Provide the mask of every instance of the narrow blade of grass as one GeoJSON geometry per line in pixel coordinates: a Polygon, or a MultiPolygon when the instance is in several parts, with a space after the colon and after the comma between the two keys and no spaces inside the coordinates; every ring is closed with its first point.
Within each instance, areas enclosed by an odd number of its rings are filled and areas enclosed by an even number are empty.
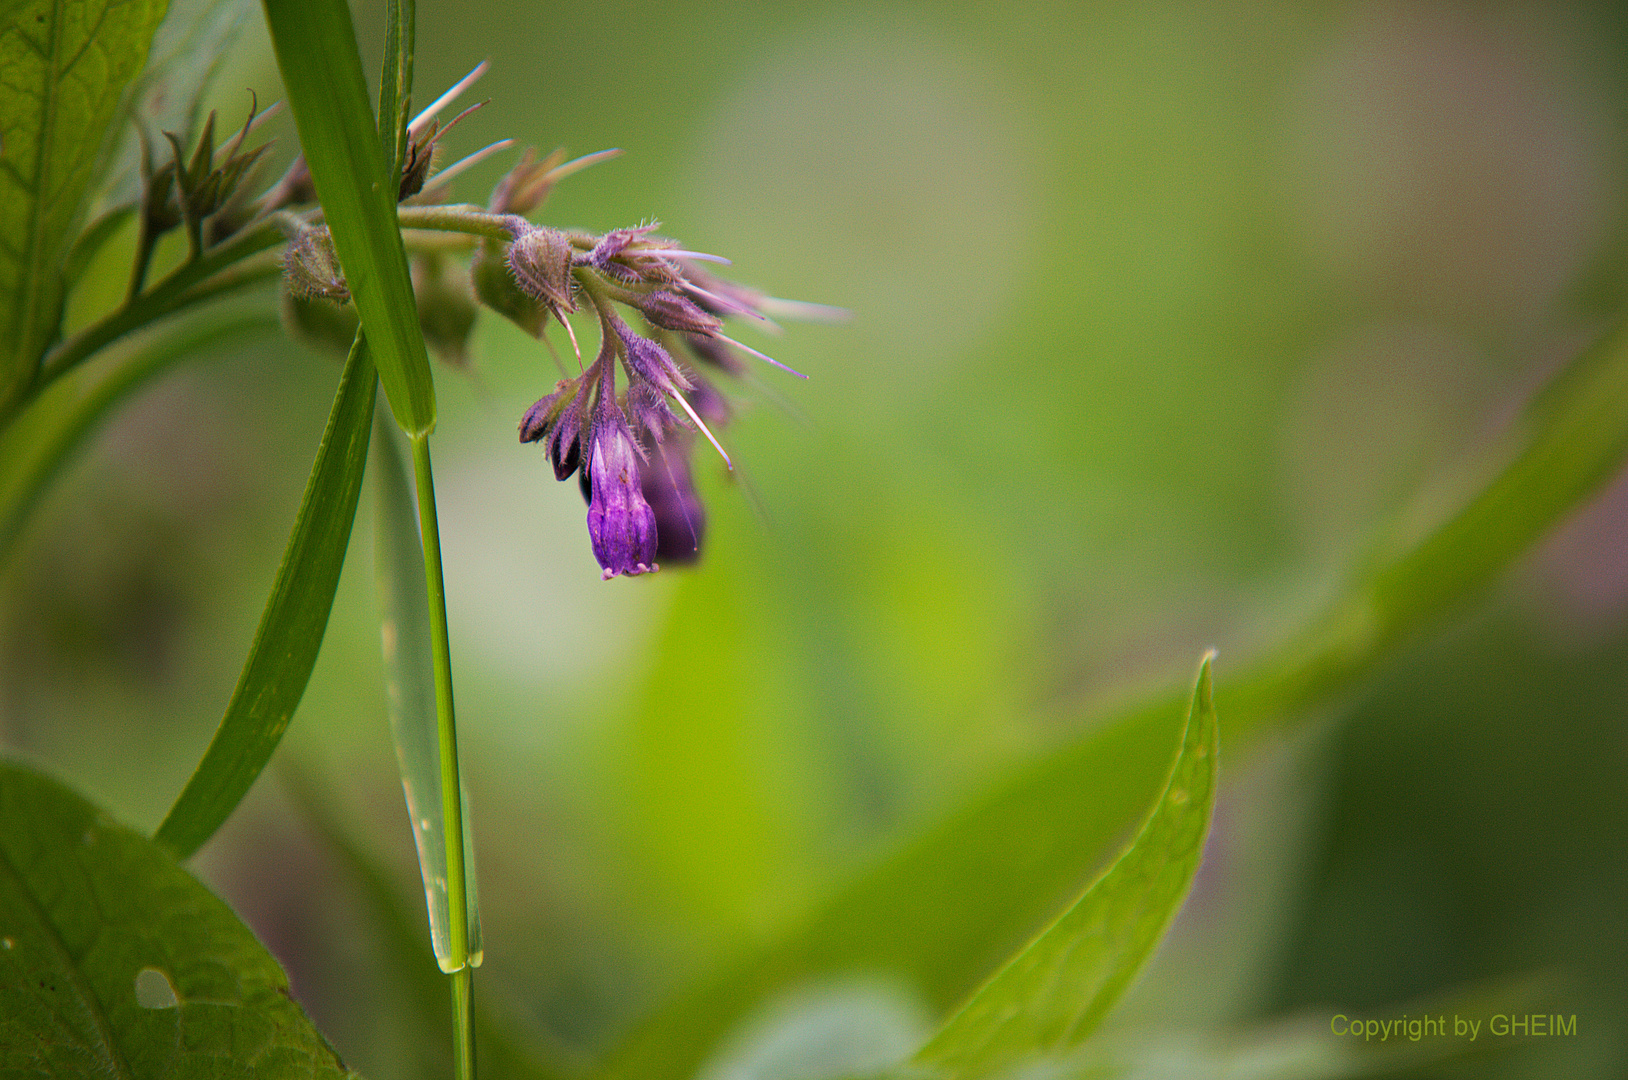
{"type": "MultiPolygon", "coordinates": [[[[390,722],[421,871],[435,957],[445,971],[463,966],[462,958],[453,957],[448,866],[431,624],[417,506],[396,436],[380,421],[374,444],[375,572],[381,610],[381,631],[390,722]]],[[[470,964],[479,965],[483,949],[473,872],[467,874],[467,937],[470,964]]],[[[460,784],[465,868],[474,865],[467,802],[460,784]]]]}
{"type": "Polygon", "coordinates": [[[406,128],[410,107],[413,72],[416,10],[414,0],[387,0],[385,53],[381,72],[378,127],[384,158],[391,176],[399,177],[406,157],[406,128]]]}
{"type": "Polygon", "coordinates": [[[205,756],[155,835],[155,840],[183,859],[194,853],[229,816],[261,772],[284,733],[303,694],[324,636],[355,516],[367,456],[377,381],[366,337],[359,333],[346,365],[290,538],[236,690],[205,756]]]}
{"type": "Polygon", "coordinates": [[[345,0],[265,0],[264,7],[275,51],[304,152],[338,256],[377,364],[379,376],[397,422],[410,435],[428,434],[435,422],[434,387],[414,300],[405,253],[396,220],[397,183],[391,177],[368,98],[349,8],[345,0]]]}
{"type": "Polygon", "coordinates": [[[916,1061],[948,1077],[987,1077],[1026,1058],[1062,1053],[1081,1043],[1100,1023],[1151,954],[1186,897],[1201,859],[1216,795],[1219,747],[1218,727],[1211,689],[1210,656],[1201,663],[1182,740],[1162,793],[1130,846],[1082,895],[1079,900],[987,982],[920,1052],[916,1061]]]}

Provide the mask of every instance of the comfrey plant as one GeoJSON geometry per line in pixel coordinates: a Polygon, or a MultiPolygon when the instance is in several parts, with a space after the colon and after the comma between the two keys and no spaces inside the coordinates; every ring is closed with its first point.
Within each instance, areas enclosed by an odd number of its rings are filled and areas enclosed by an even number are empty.
{"type": "MultiPolygon", "coordinates": [[[[221,827],[263,770],[297,710],[322,642],[365,478],[375,492],[374,537],[391,726],[422,874],[433,965],[414,936],[397,949],[405,982],[448,978],[452,1074],[474,1077],[477,1027],[493,1074],[549,1080],[691,1080],[698,1076],[982,1080],[1016,1076],[1283,1075],[1282,1062],[1305,1060],[1307,1076],[1391,1070],[1414,1059],[1330,1051],[1326,1036],[1291,1029],[1221,1060],[1175,1058],[1160,1037],[1103,1046],[1090,1038],[1151,955],[1186,897],[1203,854],[1218,787],[1219,729],[1207,656],[1194,684],[1097,722],[1058,726],[1055,746],[828,893],[803,919],[656,1009],[593,1066],[569,1066],[475,1007],[472,973],[484,957],[460,767],[430,441],[437,413],[429,350],[459,366],[481,304],[542,338],[557,324],[578,364],[519,419],[519,440],[540,445],[559,481],[576,477],[586,498],[589,541],[606,579],[695,560],[707,531],[690,458],[728,420],[729,405],[713,380],[766,357],[724,332],[727,320],[832,315],[830,310],[772,299],[713,275],[716,257],[682,247],[646,224],[592,236],[530,221],[556,183],[607,156],[523,155],[483,207],[445,203],[452,179],[505,142],[437,171],[442,113],[468,79],[415,117],[411,105],[414,12],[411,0],[389,0],[378,104],[370,102],[346,0],[264,0],[264,12],[299,134],[300,156],[261,192],[260,110],[220,146],[213,121],[172,123],[131,138],[136,191],[121,188],[104,152],[151,84],[178,96],[177,56],[208,61],[219,27],[164,26],[162,0],[16,0],[0,9],[0,565],[63,464],[133,391],[189,355],[278,325],[261,287],[282,281],[282,323],[300,338],[343,347],[346,358],[309,482],[239,680],[208,749],[152,837],[125,827],[63,785],[24,765],[0,761],[0,1076],[351,1076],[290,994],[286,975],[240,920],[181,866],[221,827]],[[73,331],[66,301],[113,238],[134,239],[123,298],[73,331]],[[854,983],[877,976],[916,995],[903,1010],[854,983]],[[574,336],[572,316],[597,324],[597,347],[587,361],[574,336]],[[99,190],[108,209],[86,222],[99,190]]],[[[1317,713],[1478,593],[1616,469],[1628,451],[1628,338],[1618,331],[1578,357],[1487,472],[1493,478],[1438,527],[1367,566],[1329,610],[1226,684],[1231,739],[1255,738],[1317,713]]],[[[310,799],[311,819],[369,889],[380,926],[407,926],[383,877],[310,799]]],[[[433,1031],[444,1018],[437,987],[429,1010],[401,1026],[433,1031]]]]}
{"type": "MultiPolygon", "coordinates": [[[[733,466],[712,429],[727,422],[731,406],[701,370],[739,376],[747,354],[798,375],[771,357],[721,332],[727,317],[743,316],[767,322],[770,314],[825,319],[842,317],[838,309],[781,300],[700,271],[696,263],[726,259],[684,249],[646,224],[597,236],[534,224],[527,220],[561,179],[615,153],[609,150],[567,162],[559,150],[540,162],[532,149],[496,187],[487,208],[439,207],[434,214],[404,213],[403,223],[482,234],[470,266],[474,297],[540,339],[555,322],[577,343],[568,315],[585,305],[596,315],[600,334],[599,354],[578,376],[565,379],[527,411],[520,424],[520,441],[542,443],[558,480],[580,475],[593,550],[606,579],[697,561],[705,529],[705,514],[690,473],[689,456],[697,431],[733,466]],[[646,330],[637,334],[617,311],[617,304],[638,316],[646,330]]],[[[319,338],[348,341],[356,321],[324,308],[351,298],[327,228],[296,223],[284,262],[291,325],[319,338]]],[[[484,72],[483,64],[409,124],[407,158],[398,189],[402,204],[431,206],[463,169],[509,144],[498,142],[430,176],[436,142],[452,125],[438,127],[435,115],[484,72]]],[[[474,318],[468,292],[447,285],[439,253],[419,256],[414,279],[427,341],[447,358],[460,359],[474,318]]],[[[305,162],[299,158],[262,203],[263,211],[279,210],[313,196],[305,162]]]]}

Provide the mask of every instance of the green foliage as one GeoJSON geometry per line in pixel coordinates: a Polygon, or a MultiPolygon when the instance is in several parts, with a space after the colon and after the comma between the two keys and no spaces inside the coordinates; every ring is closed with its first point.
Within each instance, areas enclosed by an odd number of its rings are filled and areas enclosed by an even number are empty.
{"type": "MultiPolygon", "coordinates": [[[[140,68],[162,4],[0,1],[0,534],[2,563],[47,486],[116,406],[181,357],[268,324],[264,316],[205,315],[177,326],[156,323],[277,274],[269,250],[323,221],[362,319],[270,597],[216,738],[152,842],[113,825],[78,798],[28,770],[0,765],[0,1073],[175,1075],[342,1075],[345,1068],[288,998],[284,976],[238,921],[172,861],[195,853],[239,804],[277,747],[307,687],[333,606],[371,446],[376,486],[375,542],[391,720],[428,904],[432,951],[422,950],[383,873],[305,791],[318,826],[362,883],[418,1015],[446,1002],[427,958],[454,972],[454,1070],[471,1076],[471,971],[482,949],[452,714],[451,667],[428,440],[437,406],[399,225],[469,235],[426,251],[435,259],[485,236],[490,253],[510,234],[504,220],[456,205],[397,215],[414,61],[414,5],[389,2],[377,118],[371,110],[346,0],[265,0],[265,13],[321,208],[278,210],[218,243],[202,227],[266,147],[218,164],[210,125],[189,156],[172,133],[190,246],[184,263],[62,342],[63,297],[137,210],[119,205],[78,231],[114,139],[117,105],[140,68]],[[416,492],[375,395],[381,380],[396,421],[411,437],[416,492]],[[126,354],[106,350],[142,331],[126,354]]],[[[830,891],[808,916],[655,1009],[592,1075],[608,1080],[685,1080],[724,1059],[736,1075],[767,1080],[851,1071],[975,1078],[1033,1070],[1036,1075],[1355,1075],[1386,1064],[1296,1031],[1264,1035],[1254,1046],[1085,1044],[1157,947],[1194,879],[1214,805],[1220,741],[1207,658],[1194,688],[1062,733],[1036,756],[830,891]],[[777,1021],[761,1028],[764,1006],[791,1001],[777,1021]],[[844,1040],[886,1053],[842,1058],[844,1040]],[[1143,823],[1117,860],[1108,861],[1138,818],[1143,823]]],[[[1485,590],[1620,467],[1628,449],[1628,334],[1617,330],[1586,351],[1544,393],[1492,458],[1491,480],[1431,532],[1383,546],[1315,619],[1222,686],[1230,750],[1293,724],[1355,686],[1485,590]]],[[[713,855],[675,869],[669,882],[702,898],[740,878],[775,883],[782,823],[765,803],[747,719],[754,709],[807,709],[790,679],[768,705],[738,676],[743,665],[779,663],[735,579],[684,592],[638,721],[641,829],[669,867],[690,857],[686,838],[708,832],[713,855]]],[[[930,614],[941,577],[982,574],[982,558],[923,559],[906,543],[898,558],[918,574],[882,597],[930,614]]],[[[509,1072],[549,1077],[563,1070],[483,1020],[509,1072]]],[[[714,902],[715,938],[732,942],[751,933],[756,895],[714,902]]],[[[178,108],[195,119],[201,75],[219,56],[183,56],[178,108]]],[[[205,2],[213,42],[231,37],[232,6],[205,2]]],[[[596,242],[551,232],[563,268],[596,242]]],[[[963,524],[952,510],[934,525],[896,531],[913,542],[963,524]]],[[[910,703],[924,714],[955,711],[959,697],[910,703]]],[[[901,623],[897,636],[922,649],[920,625],[901,623]]],[[[953,649],[930,670],[953,682],[953,649]]],[[[485,268],[514,286],[500,258],[485,268]]],[[[890,455],[865,450],[866,469],[890,455]]],[[[989,444],[1007,439],[991,418],[989,444]]]]}
{"type": "Polygon", "coordinates": [[[17,423],[0,432],[0,566],[4,566],[39,499],[71,458],[114,409],[140,387],[174,366],[179,360],[275,327],[275,321],[261,313],[252,313],[194,326],[183,326],[154,337],[99,380],[93,372],[79,372],[54,384],[17,423]]]}
{"type": "Polygon", "coordinates": [[[280,967],[232,912],[158,846],[121,825],[57,782],[16,764],[0,763],[0,1076],[176,1078],[201,1077],[339,1077],[351,1074],[289,995],[287,980],[280,967]]]}
{"type": "Polygon", "coordinates": [[[300,134],[300,140],[364,328],[369,332],[381,381],[399,425],[411,435],[425,434],[435,426],[435,400],[427,353],[417,319],[405,253],[396,222],[396,185],[386,162],[367,95],[348,5],[341,0],[267,0],[264,6],[280,68],[300,134]]]}
{"type": "Polygon", "coordinates": [[[17,398],[35,376],[41,356],[57,334],[65,293],[63,269],[124,89],[142,68],[153,33],[164,14],[164,0],[106,0],[83,4],[70,0],[36,0],[7,9],[0,31],[0,143],[5,149],[0,165],[0,408],[17,398]]]}
{"type": "Polygon", "coordinates": [[[230,815],[266,764],[290,722],[307,683],[325,631],[356,512],[367,455],[377,381],[365,336],[359,332],[341,381],[284,557],[237,687],[209,749],[154,838],[183,859],[196,851],[230,815]]]}
{"type": "Polygon", "coordinates": [[[1184,900],[1201,858],[1216,794],[1220,737],[1211,689],[1210,656],[1201,665],[1182,740],[1163,792],[1131,846],[1071,907],[989,981],[925,1046],[916,1060],[951,1077],[994,1075],[1033,1056],[1065,1053],[1089,1037],[1146,961],[1184,900]]]}
{"type": "MultiPolygon", "coordinates": [[[[430,610],[424,582],[424,558],[413,491],[394,435],[379,416],[376,423],[371,470],[374,493],[374,565],[379,601],[389,719],[425,893],[434,956],[444,966],[451,965],[448,882],[430,610]]],[[[471,878],[466,923],[470,952],[478,957],[482,950],[479,916],[471,878]]],[[[465,858],[472,862],[472,846],[466,805],[463,813],[465,858]]]]}

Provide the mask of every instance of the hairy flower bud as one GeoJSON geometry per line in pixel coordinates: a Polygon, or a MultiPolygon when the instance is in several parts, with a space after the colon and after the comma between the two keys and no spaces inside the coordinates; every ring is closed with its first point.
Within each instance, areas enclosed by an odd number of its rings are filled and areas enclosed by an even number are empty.
{"type": "Polygon", "coordinates": [[[522,289],[509,269],[500,244],[496,241],[486,240],[476,250],[471,260],[470,274],[475,293],[480,302],[507,318],[533,337],[541,337],[549,315],[542,304],[522,289]]]}
{"type": "Polygon", "coordinates": [[[290,292],[306,298],[323,298],[342,302],[349,299],[350,295],[327,227],[305,229],[290,243],[284,258],[285,282],[290,292]]]}
{"type": "Polygon", "coordinates": [[[523,417],[519,427],[519,438],[522,443],[537,441],[547,435],[553,428],[569,402],[568,394],[574,392],[576,388],[573,382],[561,380],[553,392],[536,402],[523,417]]]}
{"type": "Polygon", "coordinates": [[[722,321],[685,297],[668,291],[657,291],[642,295],[638,301],[639,310],[652,325],[666,330],[701,335],[709,335],[721,327],[722,321]]]}
{"type": "Polygon", "coordinates": [[[587,519],[593,550],[606,580],[619,575],[635,575],[656,570],[657,525],[655,517],[641,490],[641,454],[615,401],[602,399],[595,411],[588,470],[590,483],[590,505],[587,519]]]}
{"type": "Polygon", "coordinates": [[[664,348],[656,342],[636,334],[619,318],[610,315],[608,320],[624,346],[627,366],[636,376],[652,384],[663,393],[674,395],[692,385],[664,348]]]}
{"type": "Polygon", "coordinates": [[[507,259],[508,266],[515,280],[526,293],[554,310],[557,314],[576,310],[572,294],[572,260],[574,252],[567,236],[558,230],[538,226],[526,232],[510,243],[507,259]]]}
{"type": "Polygon", "coordinates": [[[666,395],[648,382],[640,380],[633,383],[627,394],[627,410],[633,422],[646,431],[657,444],[663,442],[668,432],[679,425],[679,420],[670,407],[666,395]]]}

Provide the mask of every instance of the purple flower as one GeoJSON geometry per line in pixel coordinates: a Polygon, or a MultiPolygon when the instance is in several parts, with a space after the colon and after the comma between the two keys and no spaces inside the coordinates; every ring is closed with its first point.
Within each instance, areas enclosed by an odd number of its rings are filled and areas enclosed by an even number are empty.
{"type": "Polygon", "coordinates": [[[695,489],[687,457],[688,447],[664,444],[654,447],[651,461],[642,473],[642,493],[652,509],[657,530],[656,558],[664,563],[689,566],[698,560],[706,525],[705,510],[695,489]]]}
{"type": "Polygon", "coordinates": [[[642,455],[614,398],[602,395],[595,411],[587,468],[590,503],[587,519],[593,550],[606,580],[619,575],[636,575],[656,570],[657,521],[643,494],[641,478],[642,455]]]}

